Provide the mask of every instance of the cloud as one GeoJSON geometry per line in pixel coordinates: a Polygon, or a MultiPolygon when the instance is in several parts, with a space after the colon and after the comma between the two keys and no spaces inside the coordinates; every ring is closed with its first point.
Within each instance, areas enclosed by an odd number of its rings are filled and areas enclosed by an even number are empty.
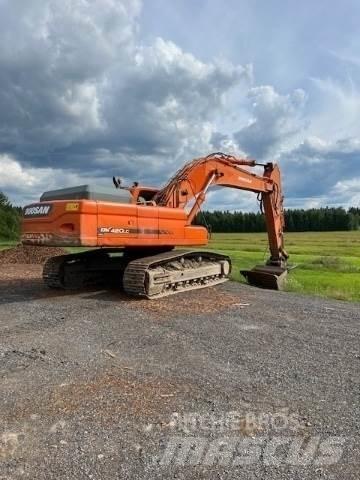
{"type": "Polygon", "coordinates": [[[67,0],[63,2],[36,0],[31,8],[19,0],[5,3],[0,22],[0,152],[13,154],[22,164],[43,167],[97,170],[99,165],[123,170],[123,175],[129,176],[135,172],[144,179],[148,172],[157,173],[163,163],[162,173],[177,168],[174,164],[201,152],[208,153],[213,127],[214,114],[223,108],[226,93],[250,77],[251,69],[222,61],[203,63],[171,42],[159,38],[149,45],[142,45],[137,34],[141,3],[137,0],[67,0]],[[134,163],[135,159],[140,160],[137,169],[134,163]]]}
{"type": "Polygon", "coordinates": [[[39,180],[39,176],[35,176],[31,171],[25,171],[20,164],[8,155],[0,155],[0,168],[2,173],[1,178],[1,184],[5,189],[19,187],[24,189],[33,187],[37,182],[39,180]]]}
{"type": "Polygon", "coordinates": [[[357,81],[350,76],[340,79],[328,78],[312,78],[313,95],[312,118],[311,127],[313,132],[317,135],[329,140],[339,139],[351,137],[360,137],[360,131],[359,113],[360,107],[360,90],[357,81]]]}
{"type": "MultiPolygon", "coordinates": [[[[350,138],[328,141],[318,137],[308,137],[293,148],[280,155],[280,162],[283,180],[283,185],[285,196],[285,204],[287,208],[313,208],[323,206],[341,206],[345,207],[358,206],[360,202],[360,140],[356,138],[350,138]]],[[[256,210],[257,205],[253,197],[243,192],[225,189],[213,191],[209,197],[207,205],[210,209],[242,210],[256,210]]]]}
{"type": "Polygon", "coordinates": [[[360,176],[349,180],[345,180],[339,181],[335,184],[330,193],[333,196],[338,199],[341,204],[348,207],[355,206],[360,206],[360,176]]]}
{"type": "Polygon", "coordinates": [[[104,116],[109,129],[107,133],[111,138],[112,148],[117,147],[127,152],[135,152],[148,155],[153,154],[168,158],[176,155],[184,160],[184,155],[202,152],[204,147],[208,147],[213,128],[212,122],[214,115],[223,107],[225,94],[232,88],[248,78],[249,73],[246,68],[226,63],[203,63],[190,54],[184,52],[171,42],[158,38],[153,45],[136,47],[134,61],[125,73],[121,64],[113,72],[104,93],[104,116]]]}
{"type": "Polygon", "coordinates": [[[9,155],[0,155],[1,188],[19,205],[39,200],[40,195],[45,191],[67,186],[96,183],[96,185],[111,186],[112,184],[111,179],[102,175],[101,171],[97,172],[96,180],[91,176],[70,170],[64,170],[60,168],[40,167],[29,167],[21,165],[16,159],[9,155]]]}
{"type": "MultiPolygon", "coordinates": [[[[137,0],[67,0],[63,2],[36,0],[31,9],[21,1],[7,2],[0,23],[1,30],[0,55],[0,153],[11,155],[23,169],[22,175],[35,169],[41,177],[44,168],[76,172],[80,175],[98,177],[99,172],[110,177],[113,173],[154,184],[162,183],[186,160],[203,153],[209,153],[212,135],[215,128],[214,116],[223,109],[227,92],[233,88],[250,81],[252,68],[232,64],[225,61],[202,62],[170,41],[158,38],[148,45],[141,44],[137,32],[141,3],[137,0]]],[[[36,182],[28,186],[37,198],[40,186],[36,182]]],[[[8,189],[8,182],[0,178],[0,188],[8,189]]],[[[58,178],[65,180],[64,175],[58,175],[57,187],[63,186],[58,178]]],[[[18,183],[15,177],[12,192],[18,183]]],[[[16,199],[23,194],[20,188],[16,199]]]]}
{"type": "Polygon", "coordinates": [[[282,145],[293,136],[304,128],[302,113],[306,100],[306,93],[301,89],[296,89],[291,94],[281,95],[271,86],[266,85],[250,88],[248,95],[248,100],[251,105],[251,109],[253,116],[245,127],[234,133],[234,137],[240,148],[255,158],[262,159],[278,153],[282,145]]]}
{"type": "Polygon", "coordinates": [[[360,178],[360,140],[356,138],[350,138],[333,141],[326,141],[316,137],[307,139],[282,157],[282,164],[284,172],[284,182],[286,190],[288,196],[301,198],[312,197],[320,198],[322,204],[338,204],[349,205],[357,198],[356,193],[358,184],[354,179],[360,178]]]}
{"type": "Polygon", "coordinates": [[[232,211],[236,210],[247,211],[255,211],[259,210],[259,202],[257,201],[257,197],[255,193],[228,188],[215,188],[209,190],[209,192],[206,201],[203,206],[203,210],[227,210],[232,211]]]}
{"type": "MultiPolygon", "coordinates": [[[[280,85],[271,85],[266,78],[254,78],[252,66],[209,54],[199,57],[195,43],[207,41],[198,33],[186,50],[170,39],[179,38],[170,34],[166,39],[155,34],[144,38],[142,32],[143,13],[141,0],[34,0],[30,3],[19,0],[0,0],[0,187],[18,203],[37,199],[43,190],[79,183],[107,182],[113,174],[156,186],[163,183],[186,160],[218,150],[262,160],[275,159],[280,161],[284,174],[286,193],[290,203],[298,205],[356,200],[357,183],[351,183],[352,178],[359,178],[358,153],[360,95],[356,79],[324,77],[316,70],[298,89],[294,77],[287,87],[285,75],[280,85]]],[[[228,191],[211,193],[208,204],[209,208],[252,208],[243,193],[228,191]]],[[[221,42],[235,33],[227,28],[221,42]]],[[[255,56],[259,62],[263,53],[262,45],[255,56]]],[[[256,11],[249,7],[250,18],[256,18],[256,11]]],[[[289,69],[278,51],[284,71],[289,69]]],[[[179,22],[178,27],[186,29],[186,24],[179,22]]]]}
{"type": "Polygon", "coordinates": [[[104,127],[101,116],[99,94],[99,85],[105,81],[105,73],[115,61],[125,60],[131,46],[135,28],[135,20],[139,12],[140,4],[135,0],[116,1],[112,0],[95,0],[91,2],[79,0],[66,0],[61,2],[42,0],[36,0],[29,5],[21,0],[2,3],[0,55],[0,148],[4,151],[14,151],[25,158],[33,153],[44,161],[48,154],[60,147],[66,147],[81,139],[85,139],[104,127]]]}

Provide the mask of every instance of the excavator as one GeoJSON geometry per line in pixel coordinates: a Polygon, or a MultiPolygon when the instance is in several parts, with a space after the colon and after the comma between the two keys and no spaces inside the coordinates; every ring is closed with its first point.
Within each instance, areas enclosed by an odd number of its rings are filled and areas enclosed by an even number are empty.
{"type": "Polygon", "coordinates": [[[209,229],[194,223],[210,187],[228,187],[257,193],[265,217],[270,253],[267,263],[241,272],[250,284],[263,288],[282,289],[288,270],[287,263],[288,255],[284,248],[284,223],[283,196],[279,166],[272,163],[260,164],[254,160],[244,159],[218,152],[193,160],[185,165],[161,188],[152,188],[140,185],[136,182],[130,187],[124,187],[119,179],[113,178],[115,188],[103,188],[86,185],[44,192],[38,203],[25,206],[23,213],[21,241],[26,245],[60,246],[65,247],[89,247],[84,251],[51,257],[45,264],[43,270],[43,280],[49,288],[75,289],[112,282],[122,287],[128,295],[153,299],[222,283],[229,279],[231,268],[231,259],[227,256],[207,250],[187,250],[180,247],[206,246],[209,239],[209,229]],[[257,166],[264,167],[262,176],[250,169],[257,166]]]}

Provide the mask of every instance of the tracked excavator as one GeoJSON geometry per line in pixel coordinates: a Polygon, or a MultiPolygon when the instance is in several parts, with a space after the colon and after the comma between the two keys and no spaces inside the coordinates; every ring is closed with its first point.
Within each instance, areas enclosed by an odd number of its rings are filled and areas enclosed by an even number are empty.
{"type": "Polygon", "coordinates": [[[206,227],[193,224],[211,186],[226,187],[255,192],[258,196],[265,216],[269,245],[270,257],[265,265],[241,271],[250,284],[264,288],[281,289],[288,270],[287,263],[288,256],[284,248],[284,224],[283,197],[279,167],[274,163],[259,164],[254,160],[243,159],[221,153],[215,153],[186,163],[168,182],[163,188],[150,188],[135,183],[130,187],[123,187],[120,180],[113,178],[115,189],[103,189],[87,185],[44,192],[39,202],[24,207],[22,226],[22,243],[28,245],[76,247],[88,247],[87,251],[53,257],[46,262],[43,269],[43,280],[49,288],[76,289],[88,286],[112,283],[121,286],[127,294],[151,299],[218,284],[227,281],[231,271],[231,260],[227,255],[194,249],[184,251],[183,247],[206,246],[210,235],[206,227]],[[263,166],[263,175],[255,174],[251,167],[263,166]]]}

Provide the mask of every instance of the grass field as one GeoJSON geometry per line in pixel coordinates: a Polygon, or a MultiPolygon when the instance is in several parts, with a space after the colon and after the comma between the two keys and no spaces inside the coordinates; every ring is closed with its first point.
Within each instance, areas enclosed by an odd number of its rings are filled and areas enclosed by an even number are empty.
{"type": "MultiPolygon", "coordinates": [[[[286,233],[286,249],[290,255],[289,263],[298,266],[288,275],[287,290],[292,291],[313,294],[344,300],[360,301],[360,230],[350,232],[322,232],[286,233]]],[[[228,254],[233,260],[233,280],[244,281],[239,273],[240,268],[252,268],[255,264],[264,262],[269,257],[266,234],[213,234],[209,248],[228,254]]]]}
{"type": "Polygon", "coordinates": [[[14,246],[20,242],[8,241],[4,241],[0,240],[0,250],[7,248],[10,248],[14,246]]]}
{"type": "MultiPolygon", "coordinates": [[[[290,263],[298,266],[288,276],[287,290],[324,296],[343,300],[360,301],[360,230],[351,232],[322,232],[286,233],[286,248],[290,256],[290,263]]],[[[252,268],[255,264],[264,262],[268,257],[267,239],[266,234],[251,234],[213,234],[212,239],[208,248],[227,254],[232,258],[233,264],[232,278],[237,281],[244,281],[239,273],[240,269],[252,268]]],[[[0,249],[10,247],[16,243],[0,242],[0,249]]]]}

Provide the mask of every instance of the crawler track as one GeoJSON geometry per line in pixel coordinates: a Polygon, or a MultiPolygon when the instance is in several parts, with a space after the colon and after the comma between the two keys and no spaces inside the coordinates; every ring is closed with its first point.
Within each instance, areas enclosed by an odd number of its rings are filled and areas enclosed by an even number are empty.
{"type": "Polygon", "coordinates": [[[150,298],[158,298],[171,295],[182,292],[206,287],[222,283],[228,280],[228,276],[231,270],[231,262],[229,257],[218,254],[207,252],[177,250],[134,260],[128,263],[124,273],[123,281],[124,291],[130,295],[139,296],[150,298]]]}

